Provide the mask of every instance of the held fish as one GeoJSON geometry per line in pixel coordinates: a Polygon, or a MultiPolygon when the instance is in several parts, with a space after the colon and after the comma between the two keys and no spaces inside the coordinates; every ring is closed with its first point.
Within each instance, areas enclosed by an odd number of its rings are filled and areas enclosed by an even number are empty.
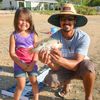
{"type": "Polygon", "coordinates": [[[62,43],[58,40],[53,38],[47,38],[43,40],[36,44],[38,45],[34,48],[32,48],[31,52],[39,52],[41,50],[45,50],[49,52],[50,52],[50,50],[54,49],[52,48],[56,48],[60,49],[62,47],[62,43]]]}

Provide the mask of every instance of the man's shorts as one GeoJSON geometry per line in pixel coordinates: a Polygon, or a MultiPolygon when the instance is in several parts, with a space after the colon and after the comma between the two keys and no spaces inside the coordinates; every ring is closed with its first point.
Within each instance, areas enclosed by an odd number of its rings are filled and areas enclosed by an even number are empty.
{"type": "Polygon", "coordinates": [[[68,70],[62,67],[62,68],[56,71],[50,70],[44,81],[45,83],[52,87],[54,87],[55,85],[55,87],[60,85],[61,84],[62,84],[67,81],[69,81],[73,79],[82,79],[83,76],[85,72],[89,71],[90,72],[95,73],[95,66],[93,62],[89,60],[86,60],[82,61],[81,64],[80,62],[78,66],[79,66],[77,70],[75,71],[68,70]]]}

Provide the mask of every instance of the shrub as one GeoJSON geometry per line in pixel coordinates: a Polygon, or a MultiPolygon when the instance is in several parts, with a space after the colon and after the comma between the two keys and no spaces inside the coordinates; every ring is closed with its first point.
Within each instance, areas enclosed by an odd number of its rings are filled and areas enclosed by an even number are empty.
{"type": "Polygon", "coordinates": [[[77,11],[77,13],[83,14],[86,15],[96,15],[97,13],[96,9],[94,7],[82,6],[75,6],[75,7],[77,11]]]}
{"type": "MultiPolygon", "coordinates": [[[[96,8],[92,7],[84,6],[75,6],[75,7],[77,11],[77,13],[85,15],[96,15],[97,13],[97,12],[96,8]]],[[[32,11],[35,12],[42,14],[46,14],[51,15],[51,14],[59,12],[59,10],[40,10],[42,11],[38,10],[33,11],[35,10],[32,11]]]]}
{"type": "Polygon", "coordinates": [[[100,6],[100,0],[92,0],[87,4],[90,6],[100,6]]]}

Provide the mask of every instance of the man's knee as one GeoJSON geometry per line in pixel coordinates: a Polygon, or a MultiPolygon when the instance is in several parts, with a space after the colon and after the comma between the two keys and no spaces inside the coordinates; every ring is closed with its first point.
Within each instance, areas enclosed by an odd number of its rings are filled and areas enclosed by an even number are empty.
{"type": "Polygon", "coordinates": [[[94,73],[95,71],[95,65],[92,61],[88,60],[85,60],[83,61],[79,64],[80,68],[79,66],[80,71],[84,72],[89,71],[94,73]]]}
{"type": "Polygon", "coordinates": [[[95,65],[92,61],[88,60],[86,60],[82,61],[79,65],[79,69],[78,70],[80,74],[81,77],[85,76],[83,75],[87,73],[91,73],[95,74],[95,65]]]}

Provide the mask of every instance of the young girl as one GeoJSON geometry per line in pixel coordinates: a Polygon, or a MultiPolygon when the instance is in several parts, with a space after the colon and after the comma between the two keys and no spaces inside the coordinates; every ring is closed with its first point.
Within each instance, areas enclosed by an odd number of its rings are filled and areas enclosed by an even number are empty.
{"type": "Polygon", "coordinates": [[[37,74],[37,67],[36,63],[38,59],[38,55],[36,53],[32,54],[28,51],[32,50],[30,49],[34,47],[34,43],[38,42],[37,41],[37,38],[38,36],[34,28],[34,26],[32,20],[32,16],[29,10],[25,8],[20,8],[16,11],[14,19],[14,27],[15,31],[11,34],[10,39],[9,52],[11,57],[14,62],[14,75],[17,81],[16,91],[15,92],[14,96],[14,100],[19,100],[23,90],[25,86],[26,80],[26,73],[28,74],[30,82],[31,82],[32,86],[32,91],[34,94],[34,100],[38,100],[39,99],[38,95],[38,91],[37,76],[36,78],[37,74]]]}

